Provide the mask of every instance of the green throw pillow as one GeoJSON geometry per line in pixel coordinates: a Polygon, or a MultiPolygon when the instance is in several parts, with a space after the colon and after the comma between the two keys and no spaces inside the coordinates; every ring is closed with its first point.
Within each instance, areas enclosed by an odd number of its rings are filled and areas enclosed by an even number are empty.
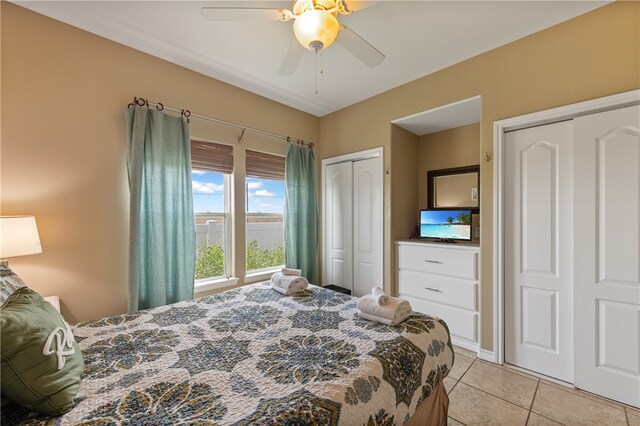
{"type": "Polygon", "coordinates": [[[37,293],[26,286],[14,291],[0,307],[1,367],[1,392],[3,397],[11,400],[15,403],[36,412],[53,416],[61,415],[72,408],[79,388],[84,364],[80,348],[73,337],[69,326],[58,311],[37,293]]]}

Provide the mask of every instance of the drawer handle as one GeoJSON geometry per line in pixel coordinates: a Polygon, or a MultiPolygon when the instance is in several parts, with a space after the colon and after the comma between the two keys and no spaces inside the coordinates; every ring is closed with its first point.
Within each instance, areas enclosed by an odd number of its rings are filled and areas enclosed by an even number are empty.
{"type": "Polygon", "coordinates": [[[435,260],[433,260],[425,259],[425,262],[430,263],[439,264],[443,264],[443,262],[435,260]]]}
{"type": "Polygon", "coordinates": [[[443,293],[443,291],[439,289],[427,287],[424,287],[426,291],[427,290],[435,292],[442,293],[443,293]]]}

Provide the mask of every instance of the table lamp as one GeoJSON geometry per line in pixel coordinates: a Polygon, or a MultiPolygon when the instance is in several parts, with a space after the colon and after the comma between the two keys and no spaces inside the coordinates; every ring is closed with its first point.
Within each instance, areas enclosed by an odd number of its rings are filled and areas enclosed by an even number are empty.
{"type": "Polygon", "coordinates": [[[34,216],[0,216],[0,268],[8,268],[8,262],[7,258],[42,253],[42,249],[34,216]]]}

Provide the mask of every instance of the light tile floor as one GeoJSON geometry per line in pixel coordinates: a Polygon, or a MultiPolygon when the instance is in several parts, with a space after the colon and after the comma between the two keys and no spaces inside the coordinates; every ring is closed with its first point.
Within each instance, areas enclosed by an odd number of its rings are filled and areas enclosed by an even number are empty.
{"type": "Polygon", "coordinates": [[[558,384],[506,367],[500,366],[480,360],[473,352],[454,346],[456,354],[454,366],[444,383],[450,398],[449,415],[449,425],[573,425],[640,426],[640,410],[633,408],[581,391],[558,384]]]}

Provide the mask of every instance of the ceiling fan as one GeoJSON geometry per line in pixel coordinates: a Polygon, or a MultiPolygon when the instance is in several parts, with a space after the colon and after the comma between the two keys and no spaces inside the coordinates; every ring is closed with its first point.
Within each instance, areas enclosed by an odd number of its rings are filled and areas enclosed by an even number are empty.
{"type": "Polygon", "coordinates": [[[291,10],[284,9],[268,8],[201,7],[201,14],[205,19],[221,21],[246,20],[271,20],[285,22],[294,20],[293,29],[295,37],[280,67],[279,74],[285,76],[293,74],[300,62],[305,51],[303,47],[317,53],[327,48],[335,41],[371,68],[379,65],[386,56],[360,36],[339,22],[337,18],[339,14],[348,14],[352,11],[344,0],[294,0],[291,10]]]}

